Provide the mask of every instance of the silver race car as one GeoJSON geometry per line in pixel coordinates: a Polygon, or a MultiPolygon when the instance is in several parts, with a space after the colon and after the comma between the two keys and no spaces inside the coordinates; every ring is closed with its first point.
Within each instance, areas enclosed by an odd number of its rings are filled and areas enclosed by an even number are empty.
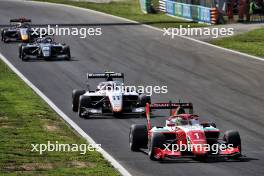
{"type": "Polygon", "coordinates": [[[112,115],[118,117],[125,115],[136,115],[140,116],[145,114],[145,108],[146,104],[151,102],[150,96],[147,96],[143,94],[139,94],[136,90],[132,90],[125,86],[124,85],[124,73],[104,72],[106,73],[97,73],[87,74],[87,79],[104,78],[106,81],[99,83],[95,91],[85,90],[73,90],[72,95],[72,109],[74,112],[78,112],[79,117],[89,117],[94,115],[101,116],[108,115],[112,115]],[[122,81],[113,80],[113,78],[121,78],[122,81]]]}
{"type": "Polygon", "coordinates": [[[66,60],[70,60],[71,58],[70,48],[68,45],[55,42],[54,41],[51,37],[43,37],[45,38],[41,38],[37,39],[34,43],[26,43],[20,44],[19,49],[19,58],[23,59],[22,60],[22,61],[26,61],[31,58],[42,58],[47,59],[58,58],[62,58],[66,60]]]}

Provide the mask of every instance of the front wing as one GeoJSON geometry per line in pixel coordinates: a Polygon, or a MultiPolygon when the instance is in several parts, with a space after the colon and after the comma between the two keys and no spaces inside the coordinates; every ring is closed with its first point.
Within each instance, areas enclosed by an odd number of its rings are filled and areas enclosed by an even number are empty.
{"type": "MultiPolygon", "coordinates": [[[[163,159],[167,157],[170,158],[186,158],[195,157],[199,156],[191,153],[187,154],[182,154],[182,152],[178,151],[174,151],[166,149],[155,148],[154,151],[154,157],[157,159],[163,159]]],[[[234,147],[225,149],[216,154],[211,154],[205,153],[202,155],[198,155],[204,157],[205,158],[209,156],[213,156],[226,157],[228,158],[229,157],[231,158],[235,156],[238,157],[242,156],[239,146],[238,147],[234,147]]]]}

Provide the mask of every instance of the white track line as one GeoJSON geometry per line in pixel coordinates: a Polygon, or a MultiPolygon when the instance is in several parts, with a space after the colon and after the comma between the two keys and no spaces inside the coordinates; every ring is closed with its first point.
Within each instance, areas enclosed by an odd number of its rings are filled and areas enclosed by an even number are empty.
{"type": "MultiPolygon", "coordinates": [[[[75,130],[84,138],[85,138],[87,142],[91,144],[96,145],[96,142],[86,133],[73,121],[49,99],[46,95],[42,92],[33,84],[17,69],[15,67],[11,62],[9,62],[7,58],[0,53],[0,59],[14,72],[35,92],[60,116],[75,130]]],[[[100,147],[98,152],[100,152],[105,159],[109,161],[111,165],[115,168],[124,176],[132,176],[123,166],[108,153],[103,149],[100,147]]]]}
{"type": "MultiPolygon", "coordinates": [[[[259,57],[244,53],[237,51],[236,51],[229,49],[218,46],[202,41],[192,38],[185,36],[177,36],[179,35],[175,36],[178,37],[192,41],[202,44],[207,46],[212,47],[219,49],[236,54],[251,58],[262,61],[264,61],[264,58],[259,57]]],[[[50,5],[54,4],[52,5],[57,4],[55,5],[66,7],[73,8],[86,11],[95,13],[106,16],[114,18],[123,20],[129,22],[133,23],[140,24],[139,22],[128,19],[121,17],[116,16],[109,14],[108,14],[101,12],[95,10],[78,7],[70,5],[54,3],[44,2],[40,2],[24,0],[25,1],[36,3],[41,3],[50,5]]],[[[162,29],[148,25],[144,24],[142,24],[142,26],[159,31],[164,32],[162,29]]]]}

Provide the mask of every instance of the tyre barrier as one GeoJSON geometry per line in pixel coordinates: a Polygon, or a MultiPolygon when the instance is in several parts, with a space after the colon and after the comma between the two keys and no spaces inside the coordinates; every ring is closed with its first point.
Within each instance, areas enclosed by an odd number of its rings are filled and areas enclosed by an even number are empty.
{"type": "Polygon", "coordinates": [[[210,10],[211,16],[211,24],[217,24],[218,12],[217,8],[211,8],[211,12],[210,10]]]}

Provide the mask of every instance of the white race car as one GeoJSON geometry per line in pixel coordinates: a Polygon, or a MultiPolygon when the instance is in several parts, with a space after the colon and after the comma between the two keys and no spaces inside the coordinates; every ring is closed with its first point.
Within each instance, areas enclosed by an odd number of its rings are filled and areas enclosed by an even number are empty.
{"type": "Polygon", "coordinates": [[[73,90],[72,95],[72,109],[74,112],[78,112],[79,117],[85,117],[87,118],[93,115],[102,116],[106,115],[121,116],[126,114],[129,115],[145,115],[145,108],[146,104],[151,102],[150,96],[147,96],[143,94],[140,94],[135,90],[128,89],[124,84],[124,73],[104,72],[106,73],[97,73],[87,74],[87,79],[96,78],[104,78],[106,81],[99,83],[95,91],[85,90],[73,90]],[[113,78],[121,78],[123,82],[119,81],[113,80],[113,78]]]}

